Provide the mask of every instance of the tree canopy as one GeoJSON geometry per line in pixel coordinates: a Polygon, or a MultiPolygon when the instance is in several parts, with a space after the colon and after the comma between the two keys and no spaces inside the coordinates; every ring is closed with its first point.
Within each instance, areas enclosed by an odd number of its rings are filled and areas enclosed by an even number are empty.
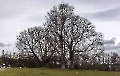
{"type": "Polygon", "coordinates": [[[62,3],[57,6],[54,6],[53,9],[50,10],[50,12],[47,12],[46,21],[42,27],[37,27],[31,28],[26,31],[20,33],[20,34],[17,38],[17,48],[21,51],[26,51],[28,55],[34,55],[38,60],[40,64],[45,65],[46,63],[54,61],[54,63],[60,64],[62,69],[65,69],[66,65],[69,65],[71,69],[73,69],[75,64],[80,64],[79,60],[80,62],[81,56],[83,59],[86,55],[87,62],[89,62],[92,60],[89,58],[100,56],[103,51],[103,35],[100,33],[95,31],[95,26],[88,20],[79,16],[74,14],[74,7],[69,5],[70,4],[62,3]],[[75,60],[77,59],[78,61],[75,60]]]}

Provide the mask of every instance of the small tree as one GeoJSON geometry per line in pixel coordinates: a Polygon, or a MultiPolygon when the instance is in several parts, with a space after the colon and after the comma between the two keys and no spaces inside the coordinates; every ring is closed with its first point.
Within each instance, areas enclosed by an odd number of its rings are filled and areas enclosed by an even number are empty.
{"type": "Polygon", "coordinates": [[[40,47],[37,45],[39,42],[39,40],[43,37],[39,37],[41,36],[41,30],[42,30],[40,27],[38,31],[38,28],[34,27],[35,28],[29,28],[29,29],[22,32],[21,32],[19,36],[17,36],[17,39],[16,46],[19,50],[24,52],[23,55],[28,56],[32,54],[36,57],[39,63],[41,63],[38,56],[37,57],[36,51],[37,47],[40,47]]]}
{"type": "Polygon", "coordinates": [[[36,58],[40,64],[40,65],[44,66],[46,63],[50,61],[51,54],[48,55],[47,51],[48,52],[45,47],[46,47],[46,43],[44,39],[44,30],[40,27],[35,27],[33,28],[29,28],[29,29],[22,32],[21,32],[19,36],[17,36],[16,48],[17,47],[19,49],[20,53],[20,57],[27,57],[32,56],[36,58]]]}

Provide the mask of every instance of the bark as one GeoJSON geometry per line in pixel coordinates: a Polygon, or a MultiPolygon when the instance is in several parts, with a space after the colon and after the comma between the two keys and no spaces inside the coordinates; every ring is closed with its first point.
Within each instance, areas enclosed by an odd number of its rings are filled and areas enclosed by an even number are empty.
{"type": "Polygon", "coordinates": [[[62,64],[62,68],[60,69],[64,70],[65,68],[65,53],[63,47],[64,49],[63,44],[63,39],[61,39],[61,56],[62,64]]]}
{"type": "Polygon", "coordinates": [[[74,59],[74,51],[72,49],[72,43],[70,46],[70,53],[69,51],[70,55],[70,69],[74,69],[74,63],[73,65],[74,59]]]}
{"type": "Polygon", "coordinates": [[[63,45],[65,45],[63,33],[64,31],[64,27],[65,19],[67,18],[63,18],[61,22],[62,25],[61,30],[60,40],[61,46],[61,55],[62,65],[61,69],[64,70],[65,68],[65,46],[63,45]]]}
{"type": "Polygon", "coordinates": [[[74,56],[73,43],[73,38],[74,40],[73,35],[74,37],[73,30],[73,25],[72,27],[72,31],[71,29],[72,33],[71,31],[72,35],[72,36],[69,48],[70,50],[69,55],[70,53],[70,69],[74,69],[74,62],[73,64],[74,60],[74,56]]]}
{"type": "Polygon", "coordinates": [[[69,51],[71,52],[70,55],[70,69],[74,69],[74,62],[73,64],[74,60],[73,57],[74,59],[73,52],[74,51],[69,51]]]}
{"type": "Polygon", "coordinates": [[[41,67],[41,65],[44,66],[44,64],[42,63],[34,52],[32,48],[31,50],[32,52],[40,65],[41,67]]]}
{"type": "Polygon", "coordinates": [[[62,66],[61,69],[64,70],[65,68],[65,64],[66,63],[62,62],[62,66]]]}

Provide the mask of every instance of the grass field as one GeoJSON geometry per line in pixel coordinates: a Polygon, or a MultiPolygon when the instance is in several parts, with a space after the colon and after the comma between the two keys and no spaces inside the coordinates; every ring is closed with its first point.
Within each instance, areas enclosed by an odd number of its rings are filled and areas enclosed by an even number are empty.
{"type": "Polygon", "coordinates": [[[89,70],[65,70],[55,69],[41,68],[20,68],[22,69],[18,68],[12,68],[10,69],[0,69],[0,76],[120,76],[120,72],[103,71],[89,70]]]}

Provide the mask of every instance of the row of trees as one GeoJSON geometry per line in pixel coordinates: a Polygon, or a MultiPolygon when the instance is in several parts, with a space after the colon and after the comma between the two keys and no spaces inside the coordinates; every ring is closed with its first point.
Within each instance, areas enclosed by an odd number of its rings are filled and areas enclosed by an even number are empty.
{"type": "Polygon", "coordinates": [[[19,57],[19,54],[15,53],[13,54],[15,55],[7,54],[1,55],[0,60],[1,60],[0,63],[0,67],[4,67],[8,68],[13,67],[11,68],[18,67],[28,67],[29,68],[40,67],[40,66],[37,60],[35,59],[37,58],[31,57],[29,55],[29,58],[21,57],[19,57]]]}
{"type": "MultiPolygon", "coordinates": [[[[113,71],[118,70],[116,71],[120,70],[120,58],[117,53],[113,53],[109,54],[107,53],[103,53],[103,55],[99,57],[98,56],[92,57],[90,57],[87,55],[82,56],[82,54],[76,57],[75,58],[74,64],[73,65],[75,69],[80,69],[95,70],[103,70],[108,71],[108,70],[112,71],[111,70],[113,71]]],[[[35,68],[42,67],[42,65],[39,65],[38,61],[37,60],[34,55],[32,56],[27,56],[26,53],[20,52],[21,53],[16,53],[16,56],[12,56],[8,54],[5,54],[0,57],[1,61],[1,65],[4,64],[5,64],[5,67],[20,67],[35,68]]],[[[61,63],[60,59],[59,61],[57,61],[53,58],[54,59],[50,59],[52,60],[48,62],[44,67],[51,68],[59,68],[61,67],[61,63]]],[[[69,59],[65,61],[65,66],[68,70],[70,67],[69,59]]]]}
{"type": "Polygon", "coordinates": [[[68,64],[71,69],[73,69],[76,67],[73,65],[77,64],[81,64],[80,63],[83,59],[84,63],[85,61],[89,62],[93,61],[94,58],[98,58],[102,56],[103,56],[104,47],[103,46],[103,37],[101,33],[95,31],[95,26],[93,26],[91,22],[86,19],[74,14],[74,7],[69,5],[70,4],[61,3],[60,5],[56,6],[55,6],[47,13],[46,20],[42,27],[36,27],[30,28],[21,32],[17,37],[16,47],[18,48],[21,53],[24,52],[24,54],[20,54],[23,55],[25,54],[26,57],[33,56],[36,58],[40,65],[44,67],[45,66],[49,63],[53,62],[54,63],[60,64],[62,69],[64,69],[66,68],[66,64],[68,64]]]}

